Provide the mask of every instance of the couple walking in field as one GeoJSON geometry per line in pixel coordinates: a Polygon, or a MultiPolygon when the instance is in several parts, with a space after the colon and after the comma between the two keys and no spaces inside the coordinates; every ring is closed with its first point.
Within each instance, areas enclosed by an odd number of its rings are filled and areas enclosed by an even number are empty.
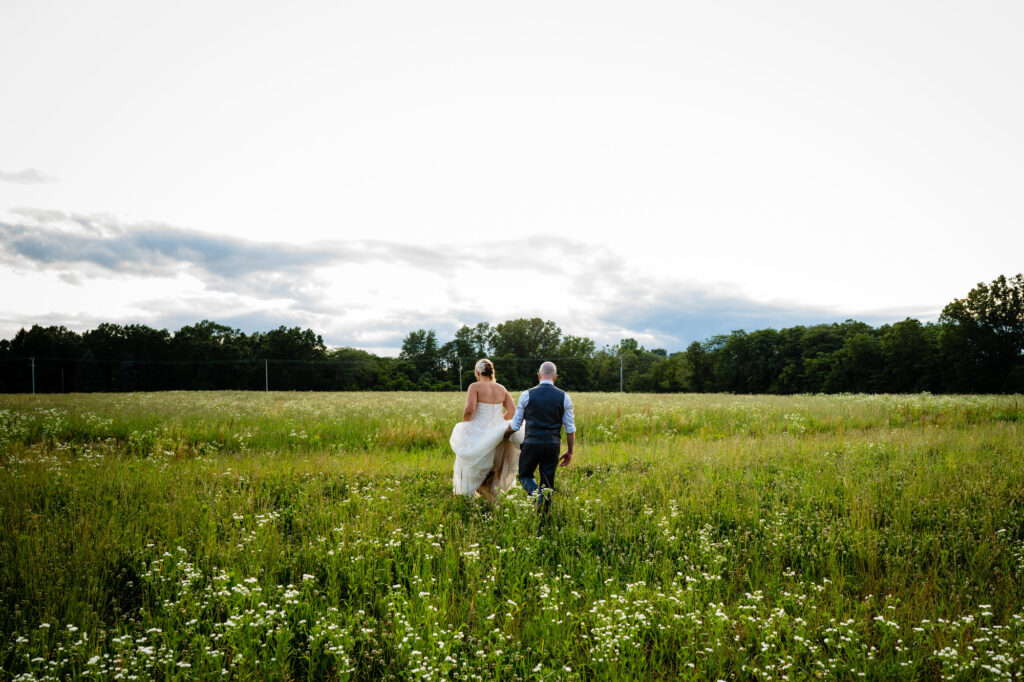
{"type": "Polygon", "coordinates": [[[477,381],[469,386],[462,421],[453,428],[450,443],[456,455],[453,474],[453,489],[456,494],[471,496],[478,494],[492,500],[497,493],[510,489],[517,481],[543,511],[548,509],[557,466],[568,466],[572,459],[575,440],[574,407],[568,394],[554,386],[558,370],[552,361],[542,363],[538,372],[538,385],[522,393],[516,406],[505,387],[496,382],[494,365],[489,359],[480,359],[473,368],[477,381]],[[567,450],[560,456],[562,427],[566,432],[567,450]],[[538,468],[540,475],[539,485],[534,476],[538,468]]]}

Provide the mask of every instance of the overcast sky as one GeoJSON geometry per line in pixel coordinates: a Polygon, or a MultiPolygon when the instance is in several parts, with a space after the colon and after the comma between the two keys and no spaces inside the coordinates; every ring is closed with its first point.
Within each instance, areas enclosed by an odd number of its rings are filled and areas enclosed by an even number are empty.
{"type": "Polygon", "coordinates": [[[251,331],[297,325],[321,332],[327,343],[393,353],[408,330],[433,327],[445,341],[460,324],[537,316],[604,344],[632,335],[645,345],[676,350],[716,333],[856,318],[876,324],[908,317],[934,321],[943,306],[980,282],[1024,271],[1024,2],[1000,2],[599,2],[183,2],[0,0],[0,338],[37,322],[84,330],[106,320],[175,328],[206,318],[251,331]]]}

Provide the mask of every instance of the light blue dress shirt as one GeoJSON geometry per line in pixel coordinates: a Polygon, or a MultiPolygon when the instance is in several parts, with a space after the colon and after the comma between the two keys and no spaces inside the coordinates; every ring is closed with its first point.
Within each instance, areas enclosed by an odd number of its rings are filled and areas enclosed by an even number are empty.
{"type": "MultiPolygon", "coordinates": [[[[562,421],[566,434],[575,433],[574,414],[574,407],[568,393],[564,392],[564,410],[562,421]]],[[[524,420],[525,408],[529,401],[529,390],[522,393],[519,399],[515,413],[510,425],[513,431],[519,430],[522,426],[524,420]]],[[[539,382],[554,385],[553,381],[544,379],[539,382]]]]}

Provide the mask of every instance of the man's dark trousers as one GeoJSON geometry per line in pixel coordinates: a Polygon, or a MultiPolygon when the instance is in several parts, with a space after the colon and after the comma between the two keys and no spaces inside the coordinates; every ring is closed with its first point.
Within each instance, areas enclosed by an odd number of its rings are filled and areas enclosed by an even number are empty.
{"type": "Polygon", "coordinates": [[[538,494],[537,502],[541,509],[546,511],[550,503],[550,496],[558,463],[565,406],[565,393],[547,381],[543,381],[526,393],[528,401],[524,408],[525,426],[525,437],[521,448],[519,474],[520,483],[529,496],[538,494]],[[541,485],[539,490],[533,475],[537,466],[540,470],[541,485]]]}
{"type": "Polygon", "coordinates": [[[550,505],[550,492],[553,486],[556,471],[558,465],[561,442],[552,443],[522,443],[519,464],[519,479],[522,486],[528,495],[538,494],[537,503],[545,512],[550,505]],[[539,466],[540,472],[540,487],[534,479],[534,472],[539,466]]]}

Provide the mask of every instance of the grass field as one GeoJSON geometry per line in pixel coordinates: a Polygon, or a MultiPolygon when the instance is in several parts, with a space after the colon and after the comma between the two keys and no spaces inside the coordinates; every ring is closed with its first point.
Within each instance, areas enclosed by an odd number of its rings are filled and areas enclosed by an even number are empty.
{"type": "Polygon", "coordinates": [[[0,397],[0,679],[112,678],[117,679],[864,679],[1015,678],[1024,674],[1024,402],[1021,396],[740,396],[576,394],[578,446],[573,466],[559,471],[552,517],[543,525],[518,489],[495,503],[451,496],[449,431],[461,414],[463,397],[455,394],[162,393],[0,397]]]}

